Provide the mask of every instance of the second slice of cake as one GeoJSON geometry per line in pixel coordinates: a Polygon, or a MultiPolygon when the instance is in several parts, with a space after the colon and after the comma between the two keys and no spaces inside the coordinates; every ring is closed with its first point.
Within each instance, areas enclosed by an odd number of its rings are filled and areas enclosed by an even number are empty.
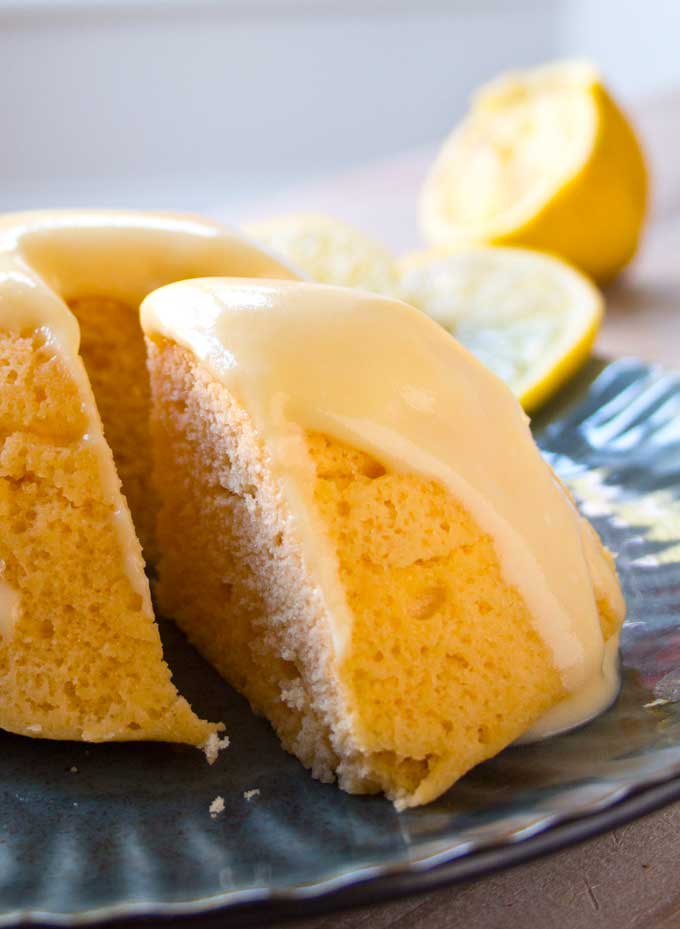
{"type": "Polygon", "coordinates": [[[337,779],[348,792],[383,791],[401,808],[436,798],[468,770],[529,731],[556,731],[603,709],[616,693],[615,646],[625,610],[612,559],[540,456],[526,417],[508,389],[427,316],[398,301],[340,288],[290,282],[222,279],[179,283],[156,291],[143,303],[142,322],[148,339],[157,484],[162,497],[158,600],[204,654],[273,724],[283,743],[321,780],[337,779]]]}

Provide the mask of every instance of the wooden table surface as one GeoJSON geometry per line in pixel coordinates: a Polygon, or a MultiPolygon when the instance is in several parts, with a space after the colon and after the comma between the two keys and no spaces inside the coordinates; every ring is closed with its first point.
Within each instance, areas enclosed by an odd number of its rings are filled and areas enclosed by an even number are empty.
{"type": "MultiPolygon", "coordinates": [[[[579,846],[487,878],[395,902],[294,924],[311,929],[509,929],[523,925],[535,929],[680,929],[680,807],[679,803],[579,846]]],[[[653,177],[652,209],[641,251],[625,274],[607,289],[608,313],[597,343],[597,351],[610,357],[633,355],[680,369],[680,159],[676,150],[680,135],[680,91],[635,107],[635,117],[645,145],[653,177]]],[[[248,218],[290,210],[312,209],[338,215],[367,229],[400,250],[418,246],[414,201],[432,152],[428,149],[283,194],[276,201],[258,204],[248,211],[248,218]]]]}

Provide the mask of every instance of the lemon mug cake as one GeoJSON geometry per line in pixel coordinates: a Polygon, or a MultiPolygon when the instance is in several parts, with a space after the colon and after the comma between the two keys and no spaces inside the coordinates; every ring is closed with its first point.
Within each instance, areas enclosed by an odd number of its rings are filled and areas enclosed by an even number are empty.
{"type": "Polygon", "coordinates": [[[209,661],[271,721],[285,746],[322,780],[336,780],[348,792],[385,792],[400,809],[433,800],[472,767],[520,737],[558,731],[595,714],[612,700],[617,688],[616,646],[625,608],[612,559],[538,452],[525,415],[508,388],[433,321],[402,302],[349,289],[296,282],[226,279],[177,283],[154,292],[142,304],[142,324],[148,340],[156,480],[161,501],[159,521],[159,601],[209,661]]]}
{"type": "Polygon", "coordinates": [[[265,253],[214,224],[187,217],[139,213],[55,212],[8,216],[0,220],[0,728],[31,736],[83,740],[159,739],[202,745],[219,727],[198,719],[173,686],[154,619],[141,550],[116,469],[121,473],[140,535],[150,544],[154,511],[148,442],[148,383],[138,309],[142,297],[155,287],[176,278],[208,273],[291,274],[265,253]]]}
{"type": "Polygon", "coordinates": [[[81,326],[80,350],[142,545],[147,557],[153,557],[154,492],[149,480],[148,421],[149,392],[143,341],[137,311],[145,294],[172,281],[209,275],[295,277],[292,271],[248,240],[211,221],[194,216],[152,212],[80,210],[10,214],[0,219],[0,254],[12,254],[23,264],[27,264],[70,308],[81,326]]]}

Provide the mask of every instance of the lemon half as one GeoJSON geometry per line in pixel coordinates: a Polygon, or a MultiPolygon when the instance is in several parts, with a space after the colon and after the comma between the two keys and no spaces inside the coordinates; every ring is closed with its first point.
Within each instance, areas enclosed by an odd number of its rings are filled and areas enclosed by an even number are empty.
{"type": "Polygon", "coordinates": [[[384,246],[353,227],[337,219],[323,215],[295,213],[244,225],[243,230],[250,236],[284,258],[292,262],[314,281],[341,286],[357,287],[391,296],[397,292],[398,276],[395,266],[395,256],[384,246]]]}
{"type": "Polygon", "coordinates": [[[432,252],[415,253],[401,260],[401,297],[436,320],[509,385],[527,411],[533,411],[550,397],[587,359],[603,316],[603,300],[597,288],[584,276],[562,261],[548,255],[521,248],[472,247],[445,256],[432,252]]]}
{"type": "Polygon", "coordinates": [[[596,68],[585,62],[566,62],[501,76],[477,92],[468,115],[447,140],[424,185],[420,202],[420,221],[425,238],[434,246],[449,248],[465,243],[520,245],[559,254],[599,281],[609,279],[631,259],[637,248],[647,204],[647,174],[643,154],[633,129],[604,87],[596,68]]]}

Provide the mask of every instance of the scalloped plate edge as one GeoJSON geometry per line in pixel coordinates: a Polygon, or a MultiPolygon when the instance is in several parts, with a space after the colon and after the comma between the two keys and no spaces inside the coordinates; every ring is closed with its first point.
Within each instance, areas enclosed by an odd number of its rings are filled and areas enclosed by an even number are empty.
{"type": "Polygon", "coordinates": [[[680,760],[669,770],[632,783],[612,782],[604,797],[586,803],[577,811],[561,813],[546,811],[542,818],[526,826],[510,831],[501,839],[459,841],[455,845],[435,850],[405,863],[356,867],[316,882],[232,891],[195,900],[170,903],[155,901],[115,904],[73,913],[59,913],[37,910],[17,910],[0,915],[0,929],[13,929],[27,925],[56,927],[77,926],[102,926],[112,923],[169,919],[185,921],[194,918],[205,926],[204,919],[220,917],[220,925],[239,925],[238,921],[224,922],[231,912],[236,918],[247,907],[249,912],[269,921],[287,916],[300,917],[425,891],[504,869],[593,837],[680,799],[680,760]]]}

